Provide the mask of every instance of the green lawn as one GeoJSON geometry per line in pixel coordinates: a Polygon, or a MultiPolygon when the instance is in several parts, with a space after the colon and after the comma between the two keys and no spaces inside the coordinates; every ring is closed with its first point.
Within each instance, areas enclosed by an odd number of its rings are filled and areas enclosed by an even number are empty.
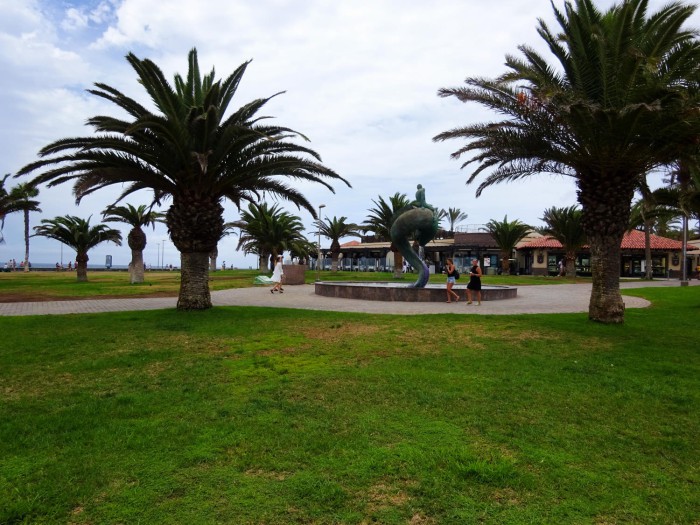
{"type": "MultiPolygon", "coordinates": [[[[131,284],[127,271],[98,271],[88,272],[88,282],[77,282],[75,272],[34,271],[26,273],[22,272],[0,272],[0,302],[79,299],[87,298],[166,296],[177,296],[180,284],[180,273],[176,271],[170,272],[145,272],[145,283],[131,284]]],[[[258,270],[224,270],[210,273],[210,287],[211,291],[253,286],[254,278],[261,274],[258,270]]],[[[396,280],[391,273],[377,272],[335,272],[325,271],[320,273],[321,280],[330,281],[382,281],[411,283],[417,279],[417,274],[406,274],[396,280]]],[[[543,284],[570,283],[575,281],[548,277],[522,276],[485,276],[482,281],[486,284],[508,284],[516,286],[543,284]]],[[[430,283],[445,283],[447,276],[439,274],[430,276],[430,283]]],[[[317,272],[307,270],[305,279],[307,283],[312,283],[316,280],[317,272]]],[[[577,278],[575,282],[590,282],[590,278],[577,278]]]]}
{"type": "Polygon", "coordinates": [[[497,524],[694,524],[700,515],[700,358],[696,336],[700,307],[700,287],[633,290],[653,302],[651,308],[628,310],[623,327],[588,323],[585,314],[514,316],[386,316],[260,308],[217,308],[203,312],[154,311],[83,315],[0,318],[0,523],[149,524],[408,524],[476,523],[497,524]]]}

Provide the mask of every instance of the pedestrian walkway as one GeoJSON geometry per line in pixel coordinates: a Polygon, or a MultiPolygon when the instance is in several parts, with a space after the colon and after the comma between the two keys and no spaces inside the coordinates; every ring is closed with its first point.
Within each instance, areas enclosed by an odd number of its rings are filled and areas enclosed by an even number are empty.
{"type": "MultiPolygon", "coordinates": [[[[517,298],[494,301],[486,301],[479,305],[467,305],[463,299],[456,303],[390,302],[332,298],[314,295],[314,285],[285,286],[283,294],[271,294],[268,287],[255,287],[212,292],[212,301],[215,306],[244,306],[289,308],[328,311],[407,315],[456,313],[461,314],[480,314],[503,315],[545,313],[566,313],[587,312],[591,290],[591,284],[560,284],[553,285],[519,286],[517,298]]],[[[177,297],[165,298],[89,299],[83,300],[16,303],[0,303],[0,316],[53,315],[95,313],[121,311],[137,311],[176,308],[177,297]]],[[[625,289],[657,286],[680,287],[679,280],[656,280],[651,282],[634,281],[620,283],[624,294],[625,289]]],[[[641,308],[649,306],[649,302],[640,298],[622,295],[627,308],[641,308]]],[[[690,286],[700,286],[700,280],[689,281],[690,286]]]]}

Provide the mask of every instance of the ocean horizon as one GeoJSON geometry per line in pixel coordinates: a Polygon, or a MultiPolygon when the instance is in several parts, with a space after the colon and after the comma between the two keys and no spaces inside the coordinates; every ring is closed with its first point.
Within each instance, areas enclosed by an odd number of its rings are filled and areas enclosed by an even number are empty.
{"type": "MultiPolygon", "coordinates": [[[[92,264],[88,263],[87,270],[128,270],[128,265],[115,264],[108,267],[103,264],[92,264]]],[[[30,269],[37,270],[56,270],[56,263],[32,263],[30,265],[30,269]]],[[[153,265],[146,265],[146,270],[157,270],[164,269],[166,268],[157,267],[153,265]]],[[[20,261],[17,261],[17,265],[14,271],[20,271],[24,269],[20,265],[20,261]]],[[[68,270],[68,264],[67,262],[63,264],[62,270],[68,270]]],[[[2,268],[3,270],[6,263],[3,263],[2,268]]],[[[74,266],[70,268],[73,270],[74,266]]]]}

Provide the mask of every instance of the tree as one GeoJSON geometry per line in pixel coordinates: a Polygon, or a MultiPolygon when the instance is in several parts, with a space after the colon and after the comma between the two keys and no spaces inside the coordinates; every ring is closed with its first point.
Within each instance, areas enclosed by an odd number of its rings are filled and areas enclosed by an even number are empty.
{"type": "Polygon", "coordinates": [[[331,265],[331,271],[337,272],[338,268],[338,260],[340,252],[340,239],[344,237],[361,237],[360,232],[360,227],[356,224],[346,222],[347,218],[343,216],[338,219],[335,215],[332,219],[326,218],[325,222],[321,220],[316,221],[316,225],[320,234],[329,239],[331,242],[330,248],[332,260],[331,265]]]}
{"type": "Polygon", "coordinates": [[[544,57],[529,46],[519,46],[524,58],[506,57],[507,72],[496,79],[468,78],[465,87],[440,90],[438,95],[481,104],[505,116],[501,121],[476,124],[441,133],[434,140],[467,139],[468,143],[453,154],[456,159],[468,153],[474,155],[462,165],[479,164],[468,179],[469,184],[486,170],[494,168],[477,189],[477,196],[489,185],[545,173],[567,176],[575,180],[585,228],[591,249],[593,282],[589,311],[589,319],[606,323],[623,323],[624,306],[619,289],[619,266],[621,241],[627,227],[633,194],[645,174],[678,158],[679,148],[688,143],[698,126],[697,97],[697,72],[700,67],[700,46],[694,32],[681,29],[696,7],[673,2],[647,18],[648,0],[625,0],[603,13],[596,8],[592,0],[567,1],[563,12],[554,9],[559,31],[552,32],[541,19],[537,30],[557,63],[549,65],[544,57]]]}
{"type": "Polygon", "coordinates": [[[448,208],[448,210],[444,213],[449,222],[449,229],[450,233],[454,233],[455,227],[457,224],[467,219],[468,215],[464,213],[458,208],[448,208]]]}
{"type": "Polygon", "coordinates": [[[259,204],[250,203],[247,211],[242,211],[240,220],[233,223],[241,229],[237,250],[243,248],[244,254],[255,254],[259,256],[259,265],[261,272],[266,268],[272,270],[277,256],[288,250],[301,246],[307,241],[302,233],[304,229],[301,218],[280,209],[278,205],[269,206],[264,202],[259,204]]]}
{"type": "Polygon", "coordinates": [[[510,269],[510,259],[517,244],[521,240],[533,229],[519,220],[512,221],[508,221],[507,214],[502,221],[490,220],[486,225],[486,229],[494,239],[500,250],[501,266],[504,274],[508,274],[510,269]]]}
{"type": "Polygon", "coordinates": [[[8,214],[20,211],[18,207],[15,199],[5,187],[5,182],[10,176],[10,174],[6,174],[0,181],[0,243],[4,243],[4,238],[2,232],[4,225],[5,218],[8,214]]]}
{"type": "Polygon", "coordinates": [[[51,219],[43,219],[40,225],[34,227],[35,235],[51,238],[62,243],[76,251],[76,259],[77,281],[82,282],[87,282],[87,264],[89,260],[88,251],[103,242],[112,242],[121,247],[121,234],[118,230],[110,228],[103,224],[99,224],[95,226],[90,226],[90,217],[86,220],[75,216],[68,215],[51,219]]]}
{"type": "MultiPolygon", "coordinates": [[[[227,222],[223,224],[222,239],[227,236],[232,235],[237,235],[235,228],[237,227],[236,222],[227,222]]],[[[218,249],[218,242],[217,245],[212,251],[209,255],[210,261],[210,271],[216,271],[217,267],[218,249]]]]}
{"type": "Polygon", "coordinates": [[[209,255],[221,238],[223,230],[223,201],[227,199],[240,208],[241,202],[257,202],[262,194],[269,194],[305,208],[316,218],[314,208],[299,190],[285,181],[320,183],[332,191],[327,179],[349,183],[332,170],[321,164],[320,156],[314,151],[292,141],[305,136],[289,128],[268,124],[268,118],[257,114],[272,97],[256,99],[227,115],[227,110],[249,64],[245,62],[224,80],[216,80],[213,69],[208,75],[200,75],[197,53],[194,48],[188,55],[188,71],[185,77],[176,74],[172,86],[155,63],[129,53],[126,58],[155,106],[154,112],[112,87],[100,82],[88,92],[114,104],[129,116],[126,120],[108,116],[97,116],[87,120],[97,135],[59,140],[43,148],[39,153],[42,158],[19,171],[20,176],[44,169],[34,180],[37,184],[47,183],[51,186],[70,181],[74,182],[73,190],[78,200],[102,188],[112,185],[123,185],[124,190],[118,200],[142,189],[152,189],[154,204],[172,198],[172,203],[166,214],[166,222],[171,240],[181,254],[181,283],[177,307],[181,309],[206,309],[212,306],[208,283],[209,255]]]}
{"type": "Polygon", "coordinates": [[[30,271],[29,256],[29,212],[42,212],[39,206],[39,202],[33,199],[39,195],[39,190],[30,183],[22,183],[14,186],[10,192],[10,199],[17,211],[22,211],[24,216],[24,233],[25,247],[24,270],[26,272],[30,271]]]}
{"type": "Polygon", "coordinates": [[[403,269],[403,259],[398,249],[391,240],[391,228],[398,212],[410,204],[410,201],[406,194],[396,193],[386,202],[383,197],[379,196],[377,201],[372,201],[376,207],[369,210],[369,214],[364,222],[360,227],[365,233],[371,231],[377,237],[379,241],[387,242],[391,242],[390,249],[394,255],[394,278],[401,278],[403,269]]]}
{"type": "Polygon", "coordinates": [[[130,225],[132,228],[127,237],[128,244],[132,252],[131,262],[129,266],[130,283],[144,283],[144,273],[143,251],[147,244],[147,237],[142,227],[152,226],[155,229],[156,222],[164,222],[164,214],[156,212],[146,205],[140,205],[137,208],[130,204],[125,206],[117,206],[113,205],[106,208],[103,213],[103,221],[108,222],[120,222],[130,225]]]}
{"type": "Polygon", "coordinates": [[[583,225],[581,209],[574,205],[574,206],[560,208],[552,207],[545,210],[541,220],[546,224],[541,232],[554,238],[561,243],[565,253],[566,275],[574,278],[576,274],[576,269],[575,265],[577,252],[586,244],[587,240],[583,225]]]}

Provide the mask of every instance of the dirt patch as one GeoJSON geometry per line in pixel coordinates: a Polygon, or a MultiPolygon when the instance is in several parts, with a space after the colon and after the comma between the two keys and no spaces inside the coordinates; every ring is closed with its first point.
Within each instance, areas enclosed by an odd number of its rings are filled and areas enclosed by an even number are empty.
{"type": "Polygon", "coordinates": [[[121,294],[93,296],[89,297],[73,296],[64,296],[22,293],[13,294],[11,293],[4,293],[0,294],[0,303],[40,302],[61,301],[91,300],[114,299],[152,298],[177,297],[178,293],[168,292],[155,292],[150,294],[138,295],[131,294],[127,295],[121,294]]]}

